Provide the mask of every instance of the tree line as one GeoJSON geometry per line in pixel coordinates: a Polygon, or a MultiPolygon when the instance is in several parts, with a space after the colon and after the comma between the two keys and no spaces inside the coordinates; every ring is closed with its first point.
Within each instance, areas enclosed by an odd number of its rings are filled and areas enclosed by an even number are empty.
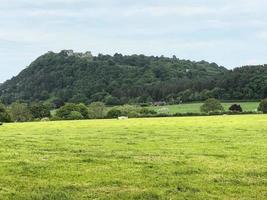
{"type": "MultiPolygon", "coordinates": [[[[110,119],[117,118],[123,116],[131,118],[146,117],[157,117],[180,116],[217,115],[226,114],[258,114],[258,112],[244,112],[241,106],[237,104],[231,105],[228,110],[224,110],[224,108],[221,104],[219,100],[211,98],[206,100],[200,108],[200,113],[177,113],[173,115],[166,114],[162,113],[158,113],[152,109],[147,107],[143,107],[135,105],[125,105],[121,106],[107,107],[104,103],[100,102],[95,102],[87,106],[82,103],[77,104],[73,103],[67,103],[56,110],[52,105],[39,103],[25,104],[26,103],[15,102],[8,106],[3,105],[5,104],[0,103],[0,122],[18,122],[39,121],[62,120],[73,120],[96,119],[103,119],[107,118],[110,119]]],[[[263,99],[260,103],[257,110],[261,113],[267,113],[267,99],[263,99]]]]}

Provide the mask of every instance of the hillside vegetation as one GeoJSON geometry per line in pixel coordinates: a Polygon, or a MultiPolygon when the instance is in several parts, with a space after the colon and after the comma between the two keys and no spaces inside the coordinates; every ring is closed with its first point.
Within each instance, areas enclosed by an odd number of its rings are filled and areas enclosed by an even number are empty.
{"type": "Polygon", "coordinates": [[[229,70],[214,63],[209,63],[204,61],[198,62],[194,62],[186,60],[180,60],[175,57],[171,58],[139,55],[125,56],[116,53],[114,56],[104,55],[93,56],[88,52],[84,54],[66,50],[59,53],[50,52],[40,57],[31,64],[18,75],[0,86],[0,100],[5,103],[8,104],[17,100],[22,100],[26,102],[41,101],[51,101],[56,100],[65,102],[86,103],[101,101],[109,105],[115,105],[129,103],[139,103],[161,101],[166,101],[170,103],[174,103],[194,101],[201,101],[211,97],[223,100],[244,99],[262,99],[267,96],[267,66],[250,66],[229,70]]]}
{"type": "Polygon", "coordinates": [[[168,118],[146,119],[75,121],[4,124],[0,129],[0,148],[0,172],[1,182],[0,199],[59,199],[63,200],[88,199],[201,199],[266,199],[267,191],[267,175],[266,170],[267,156],[267,118],[263,115],[249,116],[192,117],[186,118],[168,118]]]}

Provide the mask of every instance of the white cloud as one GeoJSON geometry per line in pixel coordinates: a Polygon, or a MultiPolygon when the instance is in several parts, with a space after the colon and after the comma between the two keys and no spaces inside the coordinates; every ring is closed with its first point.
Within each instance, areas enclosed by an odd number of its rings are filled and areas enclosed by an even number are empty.
{"type": "Polygon", "coordinates": [[[59,51],[64,48],[80,51],[90,50],[96,53],[111,53],[120,52],[128,54],[137,53],[161,55],[170,55],[175,54],[179,57],[189,59],[214,61],[221,65],[230,67],[265,61],[267,49],[266,41],[267,37],[267,17],[266,13],[267,1],[263,0],[159,0],[148,0],[144,1],[138,0],[23,0],[1,0],[0,9],[0,43],[1,47],[0,62],[0,82],[15,74],[25,67],[25,63],[30,63],[34,57],[49,50],[59,51]],[[11,62],[10,56],[20,58],[11,62]]]}

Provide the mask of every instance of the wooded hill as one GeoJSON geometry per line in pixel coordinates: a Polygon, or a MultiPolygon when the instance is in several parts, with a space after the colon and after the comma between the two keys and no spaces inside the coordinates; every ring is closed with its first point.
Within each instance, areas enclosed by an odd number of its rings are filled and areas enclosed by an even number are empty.
{"type": "Polygon", "coordinates": [[[204,100],[210,97],[218,98],[223,100],[262,99],[267,96],[267,65],[261,66],[247,66],[230,70],[213,63],[209,63],[204,61],[194,62],[187,60],[181,60],[175,57],[172,58],[138,55],[125,56],[117,53],[113,56],[100,54],[97,56],[92,56],[90,52],[82,53],[75,53],[70,50],[65,50],[58,53],[49,52],[38,58],[26,68],[17,76],[0,85],[0,100],[7,104],[19,100],[27,102],[40,101],[50,101],[59,100],[65,102],[72,102],[76,103],[80,102],[87,103],[98,101],[102,101],[109,105],[129,103],[140,103],[160,101],[166,101],[172,103],[204,100]]]}

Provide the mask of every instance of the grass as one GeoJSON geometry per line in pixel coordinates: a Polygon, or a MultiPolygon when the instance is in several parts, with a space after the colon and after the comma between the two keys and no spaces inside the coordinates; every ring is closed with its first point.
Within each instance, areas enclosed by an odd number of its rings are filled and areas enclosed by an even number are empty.
{"type": "MultiPolygon", "coordinates": [[[[185,113],[189,112],[194,113],[198,113],[200,112],[200,108],[203,103],[188,103],[188,104],[170,105],[164,106],[160,106],[158,107],[154,106],[148,107],[160,113],[174,114],[177,113],[185,113]]],[[[237,104],[240,104],[244,111],[256,111],[258,107],[259,103],[260,102],[237,102],[237,104]]],[[[231,105],[235,103],[222,103],[222,104],[226,111],[227,110],[228,110],[231,105]]]]}
{"type": "Polygon", "coordinates": [[[251,115],[249,116],[230,116],[144,119],[116,120],[73,121],[7,124],[0,126],[0,199],[32,199],[39,200],[100,199],[201,199],[267,199],[267,115],[251,115]]]}

